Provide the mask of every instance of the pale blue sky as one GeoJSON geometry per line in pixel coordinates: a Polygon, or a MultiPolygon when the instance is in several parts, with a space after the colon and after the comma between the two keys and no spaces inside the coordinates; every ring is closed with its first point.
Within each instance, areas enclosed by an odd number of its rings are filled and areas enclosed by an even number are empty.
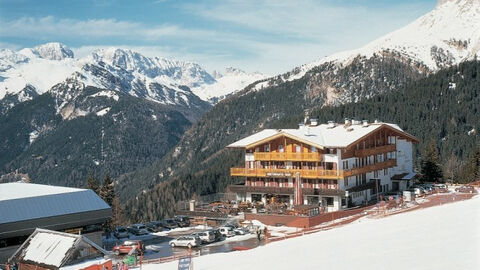
{"type": "Polygon", "coordinates": [[[194,1],[158,0],[144,1],[98,0],[43,1],[23,0],[0,0],[0,47],[18,49],[53,41],[61,42],[72,48],[78,56],[83,56],[95,48],[112,46],[132,49],[149,55],[197,62],[210,71],[231,66],[250,71],[258,71],[274,75],[339,51],[357,48],[389,32],[405,25],[434,8],[436,0],[382,0],[378,1],[360,0],[315,1],[311,0],[286,1],[280,0],[216,0],[194,1]]]}

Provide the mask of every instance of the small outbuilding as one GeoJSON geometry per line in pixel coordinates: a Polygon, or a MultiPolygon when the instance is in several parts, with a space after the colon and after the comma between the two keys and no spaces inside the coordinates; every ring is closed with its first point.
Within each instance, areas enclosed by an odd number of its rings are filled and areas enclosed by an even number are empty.
{"type": "Polygon", "coordinates": [[[107,257],[108,252],[84,236],[42,229],[37,229],[30,236],[13,255],[9,260],[9,264],[15,264],[18,270],[89,270],[112,270],[113,268],[111,259],[107,257]]]}

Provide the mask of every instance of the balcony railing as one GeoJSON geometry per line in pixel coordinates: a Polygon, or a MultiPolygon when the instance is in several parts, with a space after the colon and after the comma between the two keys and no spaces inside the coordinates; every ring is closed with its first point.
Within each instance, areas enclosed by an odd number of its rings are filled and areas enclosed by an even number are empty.
{"type": "Polygon", "coordinates": [[[388,168],[396,166],[396,159],[392,159],[383,162],[365,166],[360,168],[354,168],[346,171],[340,170],[318,170],[314,169],[310,170],[306,169],[286,169],[264,168],[231,168],[230,172],[231,176],[258,177],[295,177],[297,172],[300,173],[300,178],[319,179],[317,178],[326,179],[339,179],[355,175],[362,174],[369,172],[388,168]]]}
{"type": "Polygon", "coordinates": [[[346,171],[344,172],[344,176],[347,177],[355,175],[362,174],[373,171],[385,169],[387,168],[396,166],[396,159],[392,159],[386,161],[358,168],[354,168],[346,171]]]}
{"type": "Polygon", "coordinates": [[[387,145],[375,147],[376,148],[363,149],[355,150],[355,156],[358,157],[363,157],[367,156],[380,154],[382,153],[391,152],[396,150],[396,145],[394,144],[390,144],[392,145],[387,145]]]}
{"type": "Polygon", "coordinates": [[[254,158],[255,160],[266,161],[282,161],[286,160],[295,161],[317,161],[317,162],[322,160],[322,156],[321,154],[317,152],[311,153],[302,153],[270,152],[254,152],[254,158]]]}
{"type": "Polygon", "coordinates": [[[318,178],[327,179],[336,179],[343,178],[343,171],[339,170],[318,170],[296,169],[285,169],[263,168],[256,168],[252,169],[248,168],[231,168],[231,176],[236,176],[259,177],[290,177],[294,178],[296,175],[296,173],[300,173],[300,178],[309,178],[314,179],[318,178]]]}

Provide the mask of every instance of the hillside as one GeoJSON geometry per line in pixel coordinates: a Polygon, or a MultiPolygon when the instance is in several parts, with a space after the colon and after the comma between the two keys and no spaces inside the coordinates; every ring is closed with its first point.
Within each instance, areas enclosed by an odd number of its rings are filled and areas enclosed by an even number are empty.
{"type": "Polygon", "coordinates": [[[17,170],[22,173],[26,173],[37,183],[45,183],[80,187],[84,186],[87,174],[92,173],[101,177],[107,173],[114,177],[147,165],[163,157],[180,139],[184,132],[192,123],[189,118],[195,119],[195,113],[180,106],[165,105],[132,96],[121,92],[89,87],[71,81],[64,84],[56,85],[52,90],[33,99],[16,105],[5,114],[0,116],[0,175],[17,170]]]}
{"type": "MultiPolygon", "coordinates": [[[[129,217],[134,220],[148,220],[173,213],[172,207],[176,201],[188,198],[194,193],[203,194],[221,191],[234,180],[229,177],[229,168],[240,163],[241,154],[237,151],[225,150],[225,146],[242,137],[264,128],[296,127],[297,123],[303,121],[305,109],[310,108],[310,116],[319,118],[321,122],[332,120],[340,122],[347,117],[360,119],[379,120],[398,123],[405,131],[417,136],[422,142],[434,137],[439,147],[442,161],[446,161],[452,153],[461,159],[467,157],[479,141],[478,133],[468,132],[480,126],[480,120],[477,116],[480,110],[480,62],[473,61],[440,71],[427,77],[409,82],[406,87],[365,100],[334,107],[323,107],[318,101],[311,104],[305,101],[301,92],[308,80],[297,80],[259,91],[236,96],[221,102],[187,131],[175,149],[158,162],[152,165],[123,176],[118,180],[128,185],[146,183],[145,190],[127,204],[127,212],[133,214],[129,217]],[[135,208],[142,211],[130,211],[135,208]]],[[[415,159],[423,145],[416,148],[415,159]]],[[[128,196],[124,191],[120,191],[123,196],[128,196]]]]}
{"type": "MultiPolygon", "coordinates": [[[[309,71],[326,63],[330,63],[332,67],[332,73],[349,65],[357,58],[374,58],[383,55],[394,55],[402,62],[422,67],[421,72],[426,73],[435,72],[441,69],[466,61],[475,59],[480,50],[480,19],[480,0],[440,0],[434,9],[411,23],[397,30],[387,34],[357,49],[337,53],[303,65],[288,72],[256,83],[254,89],[259,90],[266,86],[277,85],[282,82],[295,80],[301,78],[309,71]]],[[[327,85],[324,90],[338,96],[349,96],[348,90],[344,95],[344,90],[341,86],[327,85]]]]}

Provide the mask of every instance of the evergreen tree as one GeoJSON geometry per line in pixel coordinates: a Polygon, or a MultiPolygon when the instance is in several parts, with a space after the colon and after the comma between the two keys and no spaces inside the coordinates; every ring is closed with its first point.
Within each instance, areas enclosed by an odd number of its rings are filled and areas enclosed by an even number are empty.
{"type": "Polygon", "coordinates": [[[430,142],[425,148],[422,154],[422,166],[421,170],[422,174],[422,182],[438,182],[442,177],[442,170],[439,164],[439,157],[437,148],[435,142],[433,138],[431,138],[430,142]]]}
{"type": "Polygon", "coordinates": [[[123,214],[123,210],[120,204],[119,199],[117,195],[115,195],[113,199],[112,210],[112,226],[115,227],[119,226],[123,224],[125,219],[123,214]]]}
{"type": "Polygon", "coordinates": [[[90,174],[88,174],[87,179],[87,188],[92,190],[96,193],[99,194],[100,190],[100,187],[98,179],[90,174]]]}
{"type": "Polygon", "coordinates": [[[114,185],[112,180],[110,176],[108,175],[106,175],[104,179],[102,187],[100,189],[99,196],[110,206],[112,206],[115,195],[114,190],[114,185]]]}
{"type": "Polygon", "coordinates": [[[466,164],[465,169],[464,168],[465,174],[464,179],[461,179],[461,182],[469,182],[480,181],[480,144],[479,144],[471,155],[470,159],[469,160],[466,164]]]}
{"type": "MultiPolygon", "coordinates": [[[[108,205],[112,207],[112,218],[114,217],[114,213],[113,204],[115,198],[114,185],[113,181],[109,175],[106,175],[104,179],[103,183],[100,189],[99,195],[108,205]]],[[[110,219],[103,224],[104,228],[107,233],[107,235],[110,235],[110,232],[113,228],[113,221],[114,220],[110,219]]]]}

